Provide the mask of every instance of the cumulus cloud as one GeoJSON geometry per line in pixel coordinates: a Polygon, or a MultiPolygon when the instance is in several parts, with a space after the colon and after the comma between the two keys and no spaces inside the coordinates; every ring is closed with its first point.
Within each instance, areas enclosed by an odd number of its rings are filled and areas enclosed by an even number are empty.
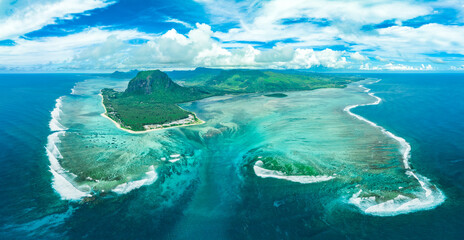
{"type": "Polygon", "coordinates": [[[257,49],[250,45],[229,49],[225,48],[213,37],[214,33],[209,25],[196,23],[196,27],[184,35],[172,29],[159,36],[148,35],[134,30],[112,31],[96,28],[89,29],[81,33],[69,35],[65,37],[49,37],[34,41],[23,39],[19,39],[15,46],[6,46],[0,47],[0,58],[5,60],[0,66],[4,67],[21,66],[26,68],[33,65],[46,65],[50,63],[67,68],[97,70],[160,68],[189,68],[202,66],[207,67],[234,68],[268,68],[291,69],[304,69],[319,66],[330,68],[342,68],[348,64],[345,51],[336,51],[329,49],[318,51],[308,48],[295,48],[284,45],[278,45],[271,49],[257,49]],[[142,38],[148,41],[142,44],[133,44],[128,40],[142,38]]]}
{"type": "Polygon", "coordinates": [[[364,64],[362,64],[359,69],[361,70],[365,70],[369,71],[370,70],[377,71],[381,70],[398,71],[425,71],[434,70],[434,69],[429,63],[428,65],[422,64],[420,66],[416,67],[408,65],[400,64],[389,63],[384,65],[376,66],[372,66],[368,63],[364,64]]]}
{"type": "Polygon", "coordinates": [[[429,64],[427,65],[421,64],[421,68],[420,66],[419,70],[434,70],[434,68],[429,64]]]}
{"type": "MultiPolygon", "coordinates": [[[[44,2],[40,1],[32,4],[28,1],[22,8],[11,8],[12,13],[7,14],[3,13],[0,17],[0,40],[10,38],[14,38],[33,31],[38,30],[47,25],[56,23],[57,19],[73,19],[73,14],[82,13],[89,10],[105,7],[113,3],[105,0],[61,0],[59,1],[50,1],[44,2]]],[[[12,6],[22,4],[14,1],[12,6]]]]}
{"type": "Polygon", "coordinates": [[[362,55],[358,52],[355,52],[350,54],[350,58],[357,61],[363,61],[368,60],[368,58],[362,55]]]}
{"type": "Polygon", "coordinates": [[[346,57],[342,57],[343,52],[339,51],[335,51],[330,49],[326,49],[321,51],[315,51],[312,49],[301,49],[299,48],[295,50],[295,55],[294,60],[290,61],[289,68],[309,68],[313,66],[321,66],[331,68],[342,68],[347,64],[346,57]]]}
{"type": "MultiPolygon", "coordinates": [[[[329,68],[343,68],[347,63],[346,58],[343,51],[336,51],[329,49],[318,51],[311,49],[294,48],[287,46],[277,46],[271,49],[265,50],[259,50],[250,45],[246,45],[239,48],[227,49],[221,46],[221,43],[213,38],[214,33],[209,25],[203,24],[196,24],[196,28],[192,30],[185,35],[179,33],[173,29],[158,37],[140,46],[131,46],[125,57],[118,57],[124,59],[122,62],[126,68],[163,67],[167,68],[180,67],[196,67],[200,66],[207,67],[236,68],[290,68],[295,69],[306,68],[310,68],[314,66],[321,66],[329,68]]],[[[89,60],[95,59],[93,55],[89,60]]]]}
{"type": "Polygon", "coordinates": [[[304,48],[323,48],[335,45],[344,47],[350,52],[362,52],[367,59],[352,54],[349,59],[355,61],[368,61],[369,57],[383,62],[394,61],[430,61],[436,63],[441,60],[433,61],[427,58],[431,54],[464,54],[464,28],[461,24],[449,25],[437,23],[431,23],[413,27],[403,25],[408,20],[437,14],[437,9],[443,9],[448,8],[463,12],[462,2],[455,0],[449,0],[430,2],[406,0],[402,1],[381,0],[371,1],[356,0],[352,1],[332,0],[309,1],[301,0],[290,1],[282,0],[271,0],[255,4],[255,1],[241,1],[235,4],[228,1],[220,1],[198,0],[210,9],[212,16],[216,15],[213,10],[226,7],[234,9],[234,16],[230,16],[238,26],[227,30],[215,32],[214,36],[222,41],[231,42],[251,41],[262,42],[292,40],[288,45],[293,47],[304,48]],[[375,25],[387,21],[392,22],[393,26],[383,27],[375,25]],[[253,6],[245,10],[241,7],[246,3],[253,6]],[[367,25],[371,30],[362,29],[367,25]]]}
{"type": "Polygon", "coordinates": [[[363,64],[362,64],[359,69],[362,70],[371,70],[375,71],[380,70],[383,68],[376,66],[372,66],[371,68],[371,64],[367,63],[363,64]]]}
{"type": "Polygon", "coordinates": [[[198,66],[232,68],[308,68],[319,66],[330,68],[358,68],[364,70],[384,70],[401,71],[434,69],[429,63],[435,64],[439,68],[448,68],[453,61],[456,66],[463,64],[456,62],[464,52],[464,28],[461,24],[431,23],[413,27],[407,26],[407,20],[428,16],[443,8],[462,9],[462,5],[459,0],[446,0],[433,2],[406,0],[345,1],[341,0],[320,0],[316,1],[298,0],[292,1],[280,0],[258,1],[195,0],[204,5],[213,28],[205,24],[192,25],[177,18],[164,18],[165,22],[175,23],[190,31],[184,35],[173,29],[152,35],[132,30],[112,30],[115,26],[87,28],[81,32],[61,37],[47,37],[28,39],[18,37],[27,33],[58,22],[63,19],[72,19],[87,11],[108,6],[114,0],[44,0],[39,2],[24,0],[0,0],[0,39],[14,39],[15,46],[0,46],[0,67],[60,64],[65,68],[85,69],[144,68],[189,68],[198,66]],[[377,25],[386,21],[392,24],[387,26],[377,25]],[[343,51],[333,50],[335,46],[343,51]],[[145,41],[132,41],[141,38],[145,41]]]}
{"type": "Polygon", "coordinates": [[[404,71],[417,70],[414,67],[401,64],[397,64],[389,63],[385,65],[384,64],[383,69],[384,69],[396,71],[404,71]]]}

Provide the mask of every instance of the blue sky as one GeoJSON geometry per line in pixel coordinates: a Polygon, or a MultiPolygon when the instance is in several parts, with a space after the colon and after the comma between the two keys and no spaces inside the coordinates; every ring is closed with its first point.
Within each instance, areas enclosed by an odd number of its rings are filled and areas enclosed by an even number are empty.
{"type": "Polygon", "coordinates": [[[464,71],[464,0],[425,1],[359,0],[348,1],[338,0],[269,0],[265,1],[159,0],[43,0],[39,1],[23,0],[0,0],[0,72],[107,72],[117,70],[142,69],[186,69],[198,67],[233,68],[318,69],[341,71],[464,71]]]}

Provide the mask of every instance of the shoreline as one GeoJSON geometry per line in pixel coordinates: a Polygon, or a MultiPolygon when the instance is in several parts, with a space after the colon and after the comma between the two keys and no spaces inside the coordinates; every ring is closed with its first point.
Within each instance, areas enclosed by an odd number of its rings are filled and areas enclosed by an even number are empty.
{"type": "Polygon", "coordinates": [[[152,129],[141,131],[136,131],[124,128],[119,123],[112,119],[107,115],[107,110],[103,102],[104,101],[103,96],[101,93],[97,94],[101,97],[101,104],[103,107],[105,111],[106,112],[99,114],[102,116],[111,121],[115,124],[118,129],[125,131],[132,134],[142,134],[150,132],[155,131],[163,130],[172,128],[183,127],[198,125],[204,124],[205,122],[196,116],[196,114],[192,112],[192,113],[196,119],[198,119],[199,120],[191,124],[185,124],[167,127],[152,129]]]}

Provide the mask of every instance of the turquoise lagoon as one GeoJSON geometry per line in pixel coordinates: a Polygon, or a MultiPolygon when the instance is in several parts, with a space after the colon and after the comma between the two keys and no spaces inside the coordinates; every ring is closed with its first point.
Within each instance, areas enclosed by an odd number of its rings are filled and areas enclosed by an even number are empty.
{"type": "Polygon", "coordinates": [[[133,134],[118,129],[112,122],[101,116],[103,109],[98,90],[107,87],[124,88],[126,82],[118,82],[108,79],[95,79],[77,83],[69,96],[59,97],[49,126],[54,133],[49,136],[47,148],[54,180],[53,186],[63,199],[69,200],[123,194],[161,180],[160,187],[175,186],[177,194],[188,188],[191,181],[196,178],[200,183],[196,194],[201,195],[197,203],[193,200],[194,211],[206,211],[208,207],[226,200],[231,201],[230,196],[220,196],[232,194],[240,195],[240,186],[252,182],[265,188],[273,184],[300,188],[307,184],[315,184],[327,191],[335,193],[333,200],[356,206],[362,213],[382,216],[391,216],[435,207],[445,200],[443,193],[425,177],[411,168],[409,163],[410,145],[403,138],[396,136],[372,122],[350,111],[362,105],[376,105],[382,101],[363,86],[377,82],[373,79],[352,84],[345,89],[323,89],[312,91],[290,92],[286,98],[270,98],[260,94],[234,95],[211,98],[182,105],[186,109],[196,112],[200,118],[207,122],[203,125],[133,134]],[[226,189],[218,184],[222,181],[228,181],[226,189]]]}
{"type": "MultiPolygon", "coordinates": [[[[125,88],[127,81],[93,76],[65,76],[73,80],[59,84],[63,76],[43,76],[43,82],[53,82],[57,87],[38,93],[30,99],[15,100],[18,106],[31,105],[39,109],[50,107],[51,117],[30,112],[23,119],[15,106],[6,108],[9,117],[2,120],[13,131],[2,131],[10,140],[1,140],[10,154],[2,176],[18,176],[12,173],[25,172],[14,185],[13,179],[5,181],[2,214],[2,234],[5,238],[56,239],[71,238],[156,239],[296,239],[336,239],[345,238],[370,239],[374,236],[393,237],[407,236],[411,239],[444,236],[456,240],[461,233],[457,225],[460,221],[462,187],[454,179],[460,179],[459,166],[459,110],[450,118],[440,114],[428,115],[428,105],[414,105],[415,101],[427,102],[437,94],[449,97],[449,101],[433,101],[434,110],[441,111],[440,104],[455,104],[450,113],[463,107],[452,101],[458,95],[442,86],[438,87],[433,80],[436,76],[459,86],[458,76],[434,75],[428,80],[421,75],[381,75],[367,75],[365,81],[354,83],[343,89],[321,89],[312,91],[290,92],[283,98],[266,97],[262,94],[229,95],[183,104],[183,108],[193,111],[206,123],[199,125],[134,134],[123,131],[101,115],[104,111],[98,91],[106,87],[125,88]],[[17,122],[29,127],[26,132],[14,127],[17,122]],[[420,84],[430,84],[429,92],[421,92],[420,84]],[[428,142],[445,134],[451,138],[440,138],[440,142],[428,142]],[[23,194],[7,186],[21,186],[23,194]],[[28,151],[13,150],[13,146],[23,146],[28,151]],[[29,145],[23,144],[16,135],[28,140],[29,145]],[[40,153],[44,156],[43,161],[37,159],[40,153]],[[414,115],[415,108],[422,117],[414,115]]],[[[28,90],[29,80],[16,89],[28,90]]],[[[29,76],[16,76],[24,80],[29,76]]]]}

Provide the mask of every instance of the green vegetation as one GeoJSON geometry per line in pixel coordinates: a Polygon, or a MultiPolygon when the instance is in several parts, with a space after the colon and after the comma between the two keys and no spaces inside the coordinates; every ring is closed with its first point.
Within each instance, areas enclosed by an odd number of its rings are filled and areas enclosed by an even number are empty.
{"type": "Polygon", "coordinates": [[[190,113],[182,109],[175,104],[169,103],[161,103],[154,101],[148,97],[144,96],[125,96],[111,89],[103,89],[102,92],[103,98],[103,102],[107,110],[107,116],[119,123],[121,127],[137,131],[147,130],[143,126],[153,124],[162,124],[174,121],[175,120],[187,118],[190,113]]]}
{"type": "MultiPolygon", "coordinates": [[[[175,104],[201,99],[213,95],[197,88],[187,87],[182,87],[175,83],[164,73],[158,70],[153,71],[143,71],[138,73],[136,77],[129,82],[128,87],[125,92],[118,92],[112,89],[102,89],[103,103],[107,111],[107,116],[119,123],[121,127],[137,131],[141,131],[146,130],[145,125],[160,125],[169,123],[180,119],[184,119],[194,114],[180,108],[175,104]]],[[[193,123],[199,120],[194,116],[194,121],[193,123]]]]}
{"type": "Polygon", "coordinates": [[[345,78],[341,78],[315,75],[290,74],[270,71],[248,70],[224,70],[207,82],[205,87],[213,91],[232,93],[270,92],[281,91],[311,90],[319,88],[336,88],[345,87],[350,80],[345,78]]]}
{"type": "Polygon", "coordinates": [[[278,157],[274,156],[272,157],[268,156],[268,157],[255,158],[255,162],[259,160],[263,162],[263,166],[265,169],[274,170],[280,171],[285,173],[288,175],[319,175],[318,171],[309,164],[305,164],[297,162],[289,162],[283,161],[278,157]]]}
{"type": "Polygon", "coordinates": [[[176,82],[182,85],[193,86],[201,86],[209,80],[218,75],[223,70],[219,69],[199,68],[194,69],[196,70],[190,71],[192,70],[186,71],[179,71],[179,70],[167,72],[168,76],[176,82]]]}
{"type": "MultiPolygon", "coordinates": [[[[340,88],[353,81],[361,80],[359,78],[317,74],[307,74],[299,72],[293,72],[250,70],[224,70],[199,68],[194,71],[175,71],[168,73],[184,86],[180,86],[176,83],[165,73],[158,70],[138,72],[137,76],[130,81],[127,88],[124,92],[118,92],[112,89],[102,89],[103,102],[107,111],[107,116],[119,123],[123,128],[140,131],[150,128],[158,128],[170,126],[169,122],[175,125],[192,124],[199,121],[193,113],[181,109],[177,104],[225,94],[232,94],[266,92],[308,90],[320,88],[340,88]]],[[[286,97],[283,93],[265,95],[271,97],[286,97]]]]}
{"type": "Polygon", "coordinates": [[[298,71],[286,70],[244,70],[240,69],[228,70],[198,68],[193,71],[173,71],[167,73],[173,80],[180,83],[184,86],[193,86],[203,88],[211,92],[222,93],[242,93],[265,92],[290,91],[309,90],[320,88],[332,88],[345,87],[347,83],[360,80],[360,78],[352,76],[345,76],[329,74],[306,73],[298,71]]]}

